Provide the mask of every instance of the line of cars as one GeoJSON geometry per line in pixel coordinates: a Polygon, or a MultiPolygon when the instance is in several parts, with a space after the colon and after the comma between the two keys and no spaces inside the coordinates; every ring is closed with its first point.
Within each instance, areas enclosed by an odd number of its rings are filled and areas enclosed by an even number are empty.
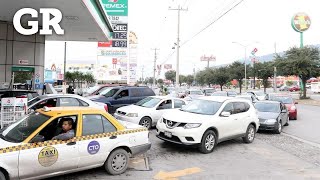
{"type": "MultiPolygon", "coordinates": [[[[166,96],[154,96],[154,93],[144,94],[151,91],[145,87],[115,86],[98,93],[105,98],[90,97],[94,100],[99,99],[118,101],[112,103],[105,101],[93,104],[100,106],[91,108],[90,100],[76,95],[52,95],[40,96],[30,101],[31,112],[28,116],[7,128],[1,130],[0,139],[0,177],[10,178],[15,177],[26,179],[50,177],[61,174],[102,166],[111,174],[122,174],[127,168],[129,157],[149,150],[151,145],[149,139],[148,129],[155,125],[157,137],[168,142],[198,147],[201,153],[210,153],[218,143],[227,140],[241,137],[245,143],[252,143],[259,129],[273,130],[277,133],[281,133],[282,126],[289,123],[288,111],[284,103],[273,101],[258,101],[253,104],[251,100],[246,98],[225,96],[203,96],[195,90],[190,90],[188,94],[197,97],[190,100],[166,96]],[[76,137],[66,141],[50,140],[61,128],[61,119],[66,117],[72,118],[76,137]],[[26,161],[33,161],[37,166],[36,170],[26,167],[26,161]],[[114,108],[114,117],[106,113],[105,106],[114,108]],[[54,104],[49,108],[48,100],[56,104],[54,104]],[[268,114],[269,118],[262,118],[264,114],[268,114]],[[67,160],[78,163],[69,164],[67,160]],[[14,169],[12,166],[19,167],[14,169]]],[[[267,98],[280,98],[275,94],[269,94],[267,98]]]]}

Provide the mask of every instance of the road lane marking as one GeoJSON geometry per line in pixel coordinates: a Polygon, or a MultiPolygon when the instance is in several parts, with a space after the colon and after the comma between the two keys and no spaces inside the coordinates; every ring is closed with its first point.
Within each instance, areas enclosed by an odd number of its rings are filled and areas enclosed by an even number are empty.
{"type": "Polygon", "coordinates": [[[189,168],[181,170],[173,171],[169,172],[161,171],[154,176],[153,178],[157,180],[177,180],[178,177],[185,176],[202,172],[203,170],[197,167],[192,167],[194,168],[189,168]]]}

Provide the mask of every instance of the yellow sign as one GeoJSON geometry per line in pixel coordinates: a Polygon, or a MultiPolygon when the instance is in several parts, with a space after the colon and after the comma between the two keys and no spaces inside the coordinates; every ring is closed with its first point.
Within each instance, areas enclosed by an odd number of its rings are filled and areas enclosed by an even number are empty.
{"type": "Polygon", "coordinates": [[[197,173],[204,171],[203,170],[197,167],[192,167],[194,168],[189,168],[182,170],[175,171],[169,172],[160,171],[160,172],[156,174],[157,175],[153,177],[153,179],[160,180],[177,180],[178,177],[185,176],[197,173]]]}
{"type": "Polygon", "coordinates": [[[38,160],[40,164],[44,167],[48,167],[52,165],[57,161],[58,157],[58,152],[56,148],[52,147],[47,147],[43,148],[40,152],[38,156],[38,160]]]}

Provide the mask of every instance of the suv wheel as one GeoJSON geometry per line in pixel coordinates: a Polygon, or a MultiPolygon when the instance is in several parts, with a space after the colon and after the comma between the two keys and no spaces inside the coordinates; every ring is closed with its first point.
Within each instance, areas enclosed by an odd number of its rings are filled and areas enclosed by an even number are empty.
{"type": "Polygon", "coordinates": [[[247,127],[247,129],[245,137],[242,138],[245,143],[252,143],[254,140],[256,131],[255,127],[251,124],[247,127]]]}
{"type": "Polygon", "coordinates": [[[217,141],[216,137],[217,137],[214,131],[210,130],[209,130],[205,132],[203,136],[199,147],[199,151],[205,154],[210,153],[214,150],[214,148],[217,143],[217,141]]]}
{"type": "Polygon", "coordinates": [[[4,173],[0,170],[0,180],[6,180],[6,177],[4,173]]]}
{"type": "Polygon", "coordinates": [[[127,169],[129,161],[129,156],[127,152],[123,149],[118,149],[114,151],[109,155],[109,156],[107,160],[104,165],[104,167],[107,172],[108,173],[112,175],[118,175],[124,173],[127,169]]]}
{"type": "Polygon", "coordinates": [[[144,117],[140,120],[139,125],[146,127],[148,129],[152,128],[151,127],[152,121],[149,117],[144,117]]]}
{"type": "Polygon", "coordinates": [[[278,129],[275,129],[275,133],[278,134],[280,134],[282,131],[282,122],[281,119],[278,123],[277,127],[276,128],[278,129]]]}

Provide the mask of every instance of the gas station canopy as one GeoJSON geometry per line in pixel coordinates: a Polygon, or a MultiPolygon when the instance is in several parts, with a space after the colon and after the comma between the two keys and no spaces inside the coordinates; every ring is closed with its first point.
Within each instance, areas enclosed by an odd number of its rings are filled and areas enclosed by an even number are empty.
{"type": "MultiPolygon", "coordinates": [[[[39,12],[40,8],[54,8],[59,9],[62,13],[63,17],[60,24],[65,33],[64,35],[56,35],[54,31],[54,35],[46,35],[46,40],[67,41],[108,41],[109,37],[110,31],[112,31],[111,24],[102,9],[99,5],[98,1],[94,0],[26,0],[5,0],[5,2],[2,2],[0,6],[0,21],[10,22],[12,23],[14,15],[17,11],[23,8],[33,8],[39,12]]],[[[32,19],[30,15],[24,15],[21,20],[22,24],[26,25],[28,20],[38,20],[40,27],[42,18],[40,13],[38,19],[32,19]]]]}

